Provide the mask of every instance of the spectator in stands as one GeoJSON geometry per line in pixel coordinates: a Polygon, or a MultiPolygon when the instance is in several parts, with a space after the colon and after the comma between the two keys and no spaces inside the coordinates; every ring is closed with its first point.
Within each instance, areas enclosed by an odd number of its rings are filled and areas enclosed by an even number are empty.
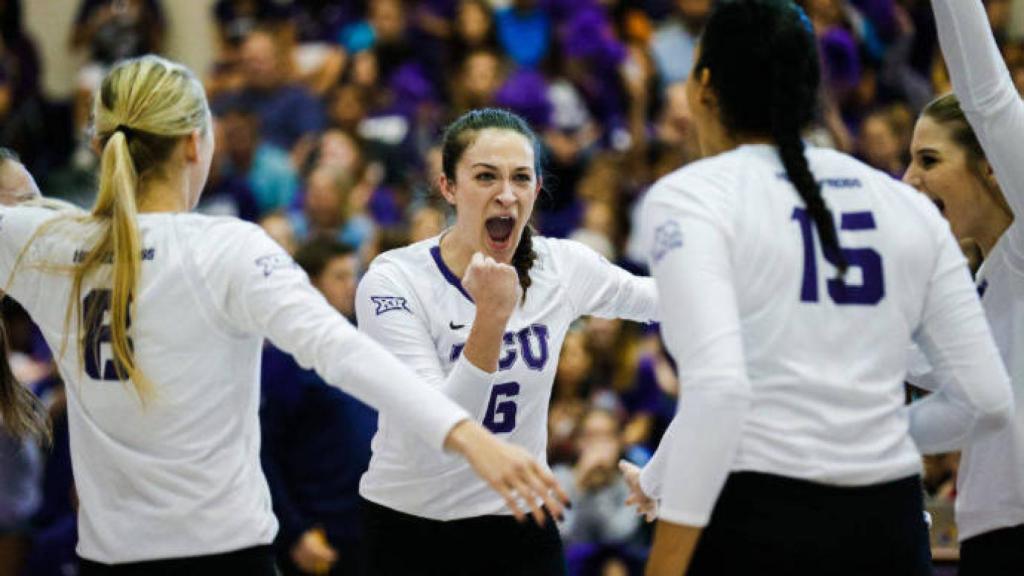
{"type": "Polygon", "coordinates": [[[78,540],[77,519],[78,502],[72,472],[66,396],[63,381],[54,374],[32,386],[33,391],[47,407],[53,427],[52,445],[46,453],[42,471],[41,486],[42,501],[38,510],[32,519],[32,540],[25,573],[34,576],[64,576],[78,573],[78,558],[75,549],[78,540]]]}
{"type": "Polygon", "coordinates": [[[86,64],[79,70],[75,99],[75,115],[76,127],[81,128],[87,124],[91,98],[110,66],[116,61],[145,54],[161,52],[167,25],[160,0],[81,0],[72,30],[70,44],[72,49],[87,52],[86,64]]]}
{"type": "Polygon", "coordinates": [[[458,5],[451,39],[448,46],[448,55],[449,69],[459,61],[463,55],[475,50],[481,49],[493,51],[498,49],[497,33],[492,8],[485,0],[461,0],[458,5]]]}
{"type": "Polygon", "coordinates": [[[40,92],[40,60],[34,43],[22,27],[22,6],[20,0],[5,0],[0,3],[0,145],[17,150],[21,160],[33,171],[41,171],[58,162],[53,157],[56,141],[48,132],[43,102],[40,92]]]}
{"type": "Polygon", "coordinates": [[[374,234],[375,226],[373,220],[365,213],[372,189],[359,183],[352,173],[338,166],[326,164],[317,167],[307,176],[302,208],[292,212],[291,217],[296,236],[301,241],[323,236],[335,239],[360,249],[374,234]]]}
{"type": "MultiPolygon", "coordinates": [[[[561,464],[553,468],[556,477],[568,493],[573,504],[559,528],[566,545],[566,555],[571,564],[578,564],[583,573],[603,573],[605,564],[612,562],[608,557],[622,557],[628,543],[638,532],[641,520],[624,502],[630,491],[617,466],[623,450],[619,418],[612,412],[602,408],[589,408],[583,418],[574,438],[576,458],[572,465],[561,464]]],[[[638,568],[643,561],[634,557],[632,563],[638,568]]]]}
{"type": "Polygon", "coordinates": [[[258,113],[243,106],[228,108],[216,123],[222,145],[215,149],[215,161],[218,179],[212,185],[230,183],[233,179],[242,178],[254,196],[257,211],[261,215],[290,206],[298,191],[299,183],[287,152],[262,137],[261,121],[258,113]]]}
{"type": "Polygon", "coordinates": [[[712,0],[675,0],[676,12],[665,22],[657,28],[652,45],[652,50],[662,78],[666,84],[684,81],[689,74],[698,37],[711,9],[712,0]]]}
{"type": "MultiPolygon", "coordinates": [[[[303,574],[363,575],[359,514],[358,481],[369,463],[371,439],[376,430],[376,412],[348,395],[322,381],[314,372],[301,369],[289,355],[268,346],[263,357],[261,420],[263,444],[262,463],[271,490],[274,510],[281,526],[275,543],[279,565],[286,575],[303,574]]],[[[353,248],[326,237],[318,237],[303,245],[295,254],[295,259],[332,306],[348,318],[353,319],[357,261],[353,248]]]]}
{"type": "Polygon", "coordinates": [[[894,105],[894,106],[878,109],[868,114],[860,126],[860,155],[870,165],[889,174],[895,178],[901,178],[907,167],[910,136],[912,130],[913,118],[909,110],[904,106],[894,105]]]}
{"type": "Polygon", "coordinates": [[[267,142],[287,151],[293,151],[303,139],[311,139],[326,125],[321,104],[307,89],[288,80],[286,55],[270,30],[259,29],[249,34],[241,48],[244,85],[241,89],[223,94],[213,101],[213,111],[218,117],[240,108],[254,111],[260,119],[260,133],[267,142]]]}
{"type": "Polygon", "coordinates": [[[500,46],[513,62],[524,67],[537,67],[549,53],[552,37],[552,23],[548,12],[538,6],[538,0],[514,0],[511,6],[499,10],[495,15],[496,30],[500,46]]]}
{"type": "Polygon", "coordinates": [[[452,104],[451,115],[458,115],[471,109],[486,107],[493,104],[495,96],[502,85],[506,74],[506,66],[500,54],[496,52],[481,49],[471,52],[465,56],[459,69],[459,74],[451,79],[454,83],[451,89],[452,97],[452,104]]]}
{"type": "Polygon", "coordinates": [[[0,423],[0,574],[19,574],[24,563],[28,547],[29,522],[39,505],[41,498],[39,487],[41,472],[41,455],[33,439],[17,439],[7,433],[0,423]]]}

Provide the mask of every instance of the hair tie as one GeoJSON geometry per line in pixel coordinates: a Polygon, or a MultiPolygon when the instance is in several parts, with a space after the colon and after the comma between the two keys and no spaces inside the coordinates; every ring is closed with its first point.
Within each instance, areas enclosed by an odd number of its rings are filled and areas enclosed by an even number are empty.
{"type": "Polygon", "coordinates": [[[126,138],[128,138],[134,135],[135,131],[131,128],[122,124],[118,124],[114,130],[115,132],[119,131],[123,133],[126,138]]]}

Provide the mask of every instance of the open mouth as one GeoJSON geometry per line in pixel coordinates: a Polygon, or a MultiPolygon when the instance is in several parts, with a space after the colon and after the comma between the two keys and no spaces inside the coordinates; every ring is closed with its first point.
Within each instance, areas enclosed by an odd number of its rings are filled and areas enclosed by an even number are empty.
{"type": "Polygon", "coordinates": [[[485,221],[485,227],[489,237],[492,242],[498,245],[503,245],[509,241],[516,223],[516,219],[512,216],[497,216],[489,218],[485,221]]]}
{"type": "Polygon", "coordinates": [[[930,197],[933,203],[937,206],[940,211],[940,213],[945,214],[945,205],[944,201],[940,198],[936,197],[930,197]]]}

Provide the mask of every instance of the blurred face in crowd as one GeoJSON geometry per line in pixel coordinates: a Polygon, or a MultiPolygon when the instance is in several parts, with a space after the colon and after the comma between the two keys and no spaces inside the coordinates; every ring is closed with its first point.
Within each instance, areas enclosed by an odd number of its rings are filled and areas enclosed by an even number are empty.
{"type": "Polygon", "coordinates": [[[362,89],[357,85],[347,84],[339,87],[332,95],[328,112],[332,124],[350,130],[356,129],[358,125],[366,116],[366,107],[362,93],[362,89]]]}
{"type": "Polygon", "coordinates": [[[411,218],[410,235],[410,242],[416,242],[434,237],[443,231],[445,224],[445,215],[439,210],[430,206],[424,206],[415,212],[411,218]]]}
{"type": "Polygon", "coordinates": [[[828,26],[833,26],[838,24],[842,21],[843,13],[843,9],[841,3],[835,0],[807,0],[804,4],[808,16],[817,24],[828,26]]]}
{"type": "Polygon", "coordinates": [[[689,22],[703,22],[708,16],[711,10],[712,0],[676,0],[676,7],[683,19],[689,22]]]}
{"type": "Polygon", "coordinates": [[[955,236],[959,239],[983,237],[990,221],[989,215],[994,207],[992,187],[996,185],[987,162],[983,161],[971,163],[967,152],[953,140],[949,128],[927,116],[922,116],[915,127],[911,147],[912,160],[902,180],[930,197],[949,221],[955,236]]]}
{"type": "Polygon", "coordinates": [[[619,425],[614,415],[604,410],[592,410],[585,417],[581,425],[578,442],[581,450],[598,446],[619,447],[619,425]]]}
{"type": "Polygon", "coordinates": [[[902,146],[898,136],[883,116],[879,114],[873,114],[866,118],[861,129],[861,152],[869,164],[881,170],[888,171],[896,167],[900,162],[902,146]]]}
{"type": "Polygon", "coordinates": [[[556,380],[560,386],[575,389],[591,370],[592,360],[586,345],[586,339],[584,333],[578,330],[573,330],[566,334],[556,372],[556,380]]]}
{"type": "Polygon", "coordinates": [[[478,0],[466,0],[460,4],[455,25],[457,35],[466,43],[472,46],[480,45],[485,41],[492,27],[491,15],[487,6],[478,0]]]}
{"type": "Polygon", "coordinates": [[[277,86],[280,78],[280,68],[276,43],[270,35],[264,32],[252,32],[245,41],[242,47],[243,72],[248,85],[258,89],[269,89],[277,86]]]}
{"type": "Polygon", "coordinates": [[[350,134],[340,130],[329,130],[322,135],[320,146],[320,164],[336,167],[354,176],[355,171],[362,158],[361,152],[358,144],[350,134]]]}
{"type": "Polygon", "coordinates": [[[375,53],[371,50],[363,50],[354,56],[352,62],[352,83],[359,87],[370,89],[376,89],[379,76],[379,70],[378,61],[375,53]]]}
{"type": "Polygon", "coordinates": [[[325,297],[330,305],[347,317],[354,317],[354,303],[357,285],[357,269],[358,263],[355,254],[348,254],[331,258],[314,282],[315,286],[325,297]]]}
{"type": "Polygon", "coordinates": [[[222,151],[234,162],[240,165],[241,169],[247,169],[255,151],[258,145],[258,121],[254,115],[236,112],[229,112],[217,121],[222,151]]]}
{"type": "Polygon", "coordinates": [[[530,218],[541,183],[535,169],[534,147],[527,137],[515,131],[490,128],[478,132],[456,163],[454,181],[442,175],[440,187],[446,200],[456,208],[455,232],[462,242],[475,251],[480,251],[502,263],[510,263],[517,247],[523,231],[530,218]]]}
{"type": "Polygon", "coordinates": [[[379,42],[386,44],[394,44],[402,39],[406,26],[405,15],[400,0],[373,0],[369,8],[369,21],[375,32],[379,42]]]}
{"type": "Polygon", "coordinates": [[[344,222],[345,200],[343,174],[333,167],[324,166],[314,170],[310,175],[307,181],[305,204],[305,213],[312,229],[335,229],[344,222]]]}
{"type": "Polygon", "coordinates": [[[462,84],[465,90],[474,105],[489,103],[501,85],[500,61],[494,53],[480,51],[468,56],[463,66],[462,84]]]}

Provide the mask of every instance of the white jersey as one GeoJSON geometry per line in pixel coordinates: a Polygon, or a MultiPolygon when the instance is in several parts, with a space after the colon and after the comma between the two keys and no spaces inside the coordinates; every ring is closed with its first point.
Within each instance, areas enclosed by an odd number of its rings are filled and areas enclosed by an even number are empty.
{"type": "Polygon", "coordinates": [[[1016,218],[986,257],[977,275],[978,288],[982,296],[982,303],[1002,358],[1010,374],[1016,403],[1014,423],[996,435],[977,438],[962,451],[955,508],[960,540],[1001,528],[1024,525],[1024,340],[1024,248],[1024,164],[1020,161],[1024,146],[1024,107],[993,38],[984,7],[976,0],[933,0],[940,41],[958,99],[994,171],[1005,197],[1016,218]]]}
{"type": "MultiPolygon", "coordinates": [[[[546,462],[548,405],[563,339],[572,322],[586,314],[650,322],[656,314],[656,292],[652,279],[634,277],[577,242],[534,237],[533,244],[538,257],[530,273],[532,281],[525,302],[516,308],[507,325],[497,372],[489,374],[477,368],[461,355],[475,315],[475,306],[441,258],[438,237],[382,254],[374,261],[358,287],[356,306],[359,328],[372,336],[500,437],[525,448],[541,462],[546,462]]],[[[381,414],[369,469],[361,480],[360,493],[369,500],[402,512],[441,521],[493,514],[512,514],[503,499],[473,474],[465,462],[426,452],[420,440],[403,430],[403,422],[381,414]]]]}
{"type": "Polygon", "coordinates": [[[812,219],[789,181],[774,146],[747,145],[685,167],[661,180],[647,196],[644,223],[651,247],[652,267],[662,297],[663,335],[679,366],[681,386],[678,415],[653,465],[644,474],[644,484],[662,497],[662,517],[681,524],[705,525],[728,471],[753,471],[841,486],[865,486],[919,474],[922,460],[911,434],[918,425],[924,442],[949,441],[927,416],[915,422],[904,405],[904,380],[912,335],[947,376],[948,389],[929,406],[967,411],[969,424],[979,414],[992,416],[993,428],[1004,422],[1011,402],[1007,383],[960,250],[946,223],[925,196],[850,157],[831,150],[807,148],[808,162],[836,219],[840,242],[849,267],[842,281],[824,257],[812,219]]]}
{"type": "MultiPolygon", "coordinates": [[[[65,334],[82,334],[87,349],[80,363],[77,338],[70,338],[58,365],[67,389],[72,462],[79,501],[79,555],[94,562],[115,563],[220,553],[272,542],[277,528],[259,458],[260,434],[258,419],[260,358],[264,335],[331,382],[385,411],[391,410],[430,439],[423,442],[436,455],[450,427],[466,413],[429,388],[407,386],[412,373],[400,367],[380,346],[359,333],[328,305],[288,255],[256,226],[239,220],[187,214],[143,214],[138,217],[143,247],[141,276],[129,332],[138,364],[154,386],[154,394],[143,407],[131,383],[118,381],[109,346],[109,314],[86,326],[75,317],[65,326],[71,276],[53,270],[53,266],[69,267],[91,244],[96,225],[67,222],[34,240],[9,282],[12,269],[34,231],[56,213],[38,208],[0,208],[0,278],[11,295],[28,310],[54,352],[62,350],[65,334]]],[[[84,285],[81,298],[106,308],[110,293],[96,277],[84,285]]]]}

